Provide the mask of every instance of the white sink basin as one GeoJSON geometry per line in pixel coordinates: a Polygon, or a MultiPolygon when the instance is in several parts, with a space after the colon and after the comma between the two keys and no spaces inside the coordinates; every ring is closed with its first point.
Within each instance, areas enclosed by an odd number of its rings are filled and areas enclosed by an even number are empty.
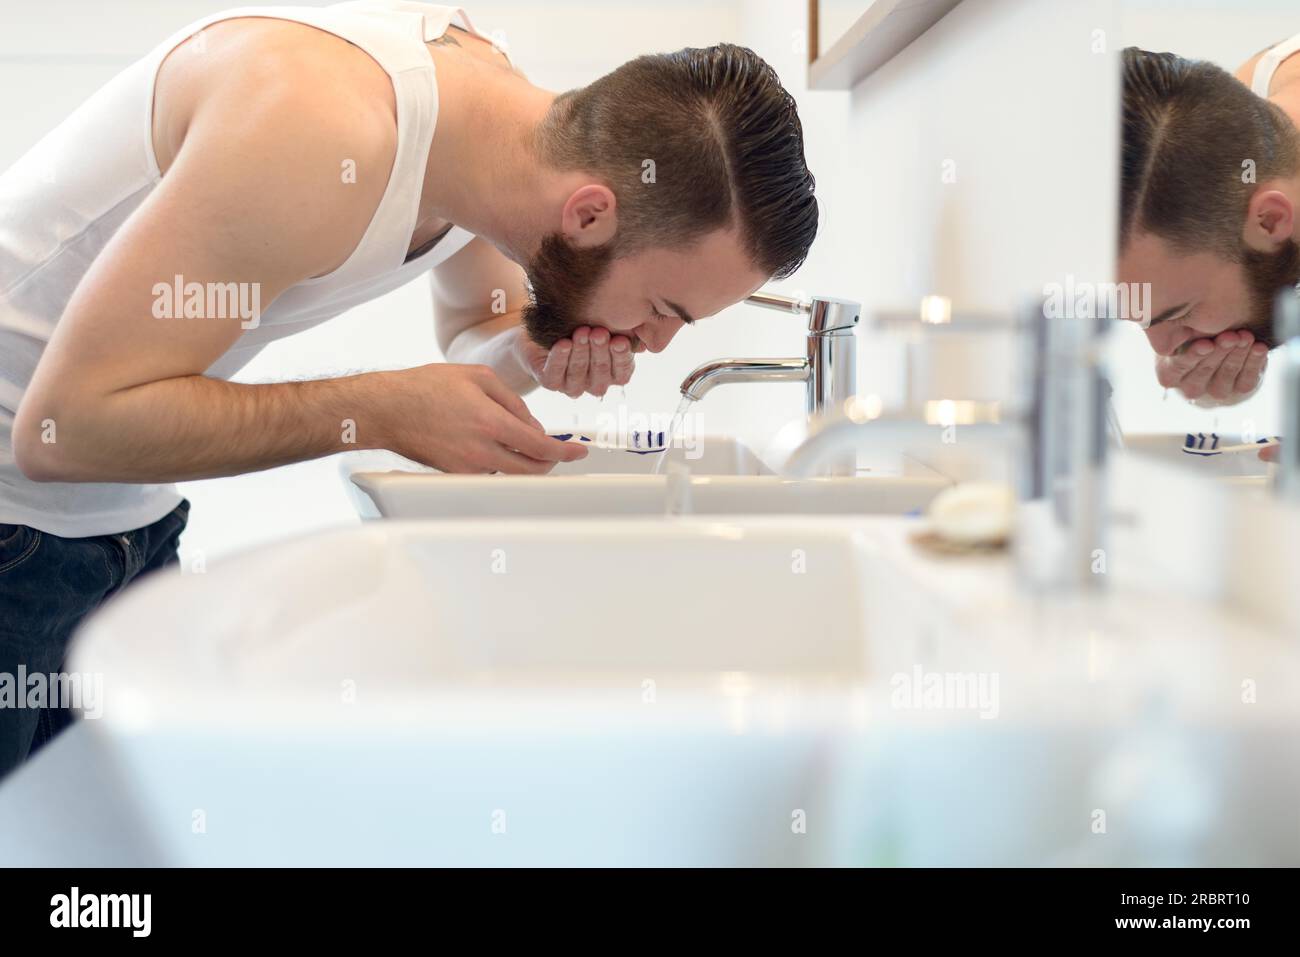
{"type": "Polygon", "coordinates": [[[593,447],[583,461],[561,464],[545,476],[449,475],[385,452],[344,457],[340,469],[354,503],[362,518],[426,519],[527,517],[661,516],[668,512],[708,515],[776,514],[907,514],[923,510],[951,481],[905,457],[896,469],[861,470],[857,476],[798,480],[776,476],[741,442],[717,435],[699,440],[693,449],[673,448],[667,453],[648,453],[593,447]],[[656,469],[665,454],[668,458],[659,474],[656,469]]]}
{"type": "Polygon", "coordinates": [[[75,638],[69,670],[103,675],[103,716],[76,729],[94,737],[161,865],[491,865],[1052,864],[1108,851],[1119,860],[1275,864],[1299,860],[1292,820],[1300,772],[1281,759],[1294,726],[1295,670],[1279,668],[1273,647],[1162,603],[1134,616],[1120,603],[1053,605],[1017,594],[1004,561],[926,556],[909,544],[914,525],[899,519],[850,520],[824,519],[381,522],[323,534],[210,565],[206,574],[160,574],[108,603],[75,638]],[[998,679],[996,697],[977,711],[954,700],[932,711],[921,697],[921,672],[998,679]],[[1269,677],[1260,705],[1243,708],[1235,700],[1241,675],[1269,677]],[[1099,843],[1087,827],[1091,807],[1112,808],[1115,840],[1099,843]],[[1165,701],[1164,717],[1134,719],[1134,702],[1165,701]]]}
{"type": "Polygon", "coordinates": [[[393,471],[352,473],[354,499],[364,517],[412,518],[662,516],[669,510],[704,515],[783,514],[906,514],[924,509],[950,482],[936,475],[870,475],[799,480],[770,476],[692,476],[685,478],[649,475],[529,476],[460,476],[393,471]]]}
{"type": "Polygon", "coordinates": [[[829,853],[830,828],[813,841],[791,831],[792,808],[816,815],[828,745],[858,710],[867,666],[859,547],[847,530],[769,529],[693,520],[681,522],[524,523],[520,522],[373,523],[260,551],[197,575],[165,575],[141,584],[96,615],[75,642],[76,669],[104,675],[104,717],[85,723],[115,767],[162,863],[187,865],[368,863],[641,864],[799,864],[829,853]],[[189,823],[201,811],[208,836],[194,836],[189,823]]]}
{"type": "Polygon", "coordinates": [[[587,442],[588,456],[580,461],[557,464],[548,477],[587,475],[646,475],[654,473],[664,458],[664,468],[673,463],[684,465],[691,473],[699,475],[769,475],[773,472],[744,444],[733,438],[725,436],[702,436],[693,441],[690,448],[673,447],[666,452],[645,452],[599,446],[587,442]]]}
{"type": "MultiPolygon", "coordinates": [[[[585,443],[589,454],[580,461],[557,464],[546,477],[605,475],[650,475],[655,473],[661,460],[666,456],[665,470],[672,463],[684,465],[693,475],[770,475],[774,472],[748,447],[734,438],[723,436],[702,436],[692,440],[690,448],[673,447],[665,453],[655,451],[647,452],[585,443]]],[[[396,470],[414,474],[442,476],[446,473],[388,451],[347,453],[340,460],[340,469],[345,478],[356,472],[396,470]]]]}
{"type": "Polygon", "coordinates": [[[90,622],[77,649],[83,667],[112,674],[113,687],[176,717],[211,704],[223,710],[230,694],[272,686],[279,696],[326,697],[331,708],[339,676],[382,677],[389,688],[421,689],[488,676],[512,682],[537,672],[570,677],[617,671],[652,674],[737,671],[862,677],[864,640],[859,592],[859,553],[852,535],[833,529],[776,529],[706,521],[569,523],[560,534],[550,522],[373,522],[259,551],[198,575],[177,575],[141,584],[90,622]],[[147,632],[132,632],[127,624],[145,614],[152,622],[147,632]],[[184,634],[185,640],[159,644],[157,634],[184,634]],[[365,634],[383,641],[383,655],[377,654],[365,634]],[[307,586],[283,587],[285,575],[307,586]],[[220,594],[239,595],[238,600],[213,601],[220,594]]]}

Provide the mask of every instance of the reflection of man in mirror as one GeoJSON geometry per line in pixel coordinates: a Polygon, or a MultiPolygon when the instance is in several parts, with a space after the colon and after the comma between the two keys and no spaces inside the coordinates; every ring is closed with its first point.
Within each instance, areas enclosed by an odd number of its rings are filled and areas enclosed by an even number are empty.
{"type": "Polygon", "coordinates": [[[1300,134],[1300,55],[1300,36],[1253,57],[1235,76],[1210,63],[1130,48],[1123,51],[1123,116],[1121,168],[1120,281],[1152,283],[1147,336],[1156,356],[1157,379],[1200,405],[1226,405],[1242,401],[1258,391],[1269,350],[1277,345],[1272,328],[1272,303],[1278,291],[1300,280],[1300,134]]]}

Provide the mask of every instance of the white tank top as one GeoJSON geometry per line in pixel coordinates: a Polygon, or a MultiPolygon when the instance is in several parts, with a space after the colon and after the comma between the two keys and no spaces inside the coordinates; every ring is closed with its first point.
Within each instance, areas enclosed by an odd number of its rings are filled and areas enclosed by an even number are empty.
{"type": "Polygon", "coordinates": [[[115,232],[162,179],[151,141],[155,75],[165,56],[188,37],[216,21],[251,16],[297,21],[336,35],[361,48],[388,72],[396,95],[397,151],[387,187],[360,242],[338,270],[291,286],[261,313],[260,324],[247,330],[205,373],[226,380],[270,342],[300,332],[410,281],[464,247],[474,235],[454,226],[428,249],[406,262],[438,109],[435,67],[424,44],[441,36],[453,23],[480,37],[461,9],[400,0],[360,0],[322,8],[280,7],[239,8],[212,15],[181,30],[110,81],[0,176],[0,523],[29,525],[59,536],[78,537],[121,532],[153,523],[174,508],[182,498],[174,485],[30,482],[16,467],[11,445],[14,416],[38,361],[78,282],[115,232]]]}
{"type": "Polygon", "coordinates": [[[1272,79],[1276,71],[1283,61],[1300,50],[1300,34],[1276,45],[1265,53],[1256,63],[1252,76],[1251,90],[1262,98],[1268,98],[1272,79]]]}

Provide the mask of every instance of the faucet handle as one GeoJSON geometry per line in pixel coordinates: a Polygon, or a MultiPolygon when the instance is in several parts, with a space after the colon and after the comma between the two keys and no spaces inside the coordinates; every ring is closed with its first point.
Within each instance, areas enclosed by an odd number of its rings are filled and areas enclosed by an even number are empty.
{"type": "Polygon", "coordinates": [[[754,305],[775,310],[789,312],[793,314],[808,313],[810,306],[809,301],[799,297],[791,296],[767,290],[761,290],[752,294],[745,299],[746,304],[754,305]]]}
{"type": "Polygon", "coordinates": [[[852,329],[859,321],[861,304],[847,300],[820,296],[807,299],[764,290],[760,290],[746,298],[745,303],[794,314],[806,314],[808,318],[808,330],[810,334],[829,333],[852,329]]]}
{"type": "Polygon", "coordinates": [[[861,310],[861,303],[830,297],[815,297],[810,301],[808,330],[810,334],[819,334],[852,331],[859,321],[861,310]]]}

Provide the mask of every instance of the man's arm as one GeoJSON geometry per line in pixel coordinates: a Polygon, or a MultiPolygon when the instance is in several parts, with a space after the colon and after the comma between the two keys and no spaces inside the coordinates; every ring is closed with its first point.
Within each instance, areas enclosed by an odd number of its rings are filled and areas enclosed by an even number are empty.
{"type": "Polygon", "coordinates": [[[520,401],[483,368],[440,366],[314,382],[250,385],[224,382],[202,375],[241,335],[241,318],[156,318],[156,287],[182,275],[184,283],[245,283],[258,290],[263,309],[298,280],[328,272],[346,260],[362,235],[383,190],[394,152],[395,132],[382,109],[324,75],[305,92],[250,70],[201,103],[189,117],[183,143],[161,183],[114,236],[79,284],[38,366],[15,418],[14,445],[18,465],[31,479],[52,481],[157,482],[235,474],[314,457],[345,448],[385,447],[444,469],[460,471],[545,471],[553,461],[577,456],[545,436],[520,401]],[[344,186],[339,173],[344,158],[375,172],[344,186]],[[355,423],[355,443],[344,444],[345,419],[355,423]],[[46,422],[54,423],[53,442],[44,441],[46,422]]]}
{"type": "Polygon", "coordinates": [[[476,237],[454,255],[431,270],[430,274],[436,338],[448,361],[485,364],[493,369],[510,388],[523,395],[539,384],[524,363],[515,341],[523,334],[520,325],[521,309],[528,299],[524,271],[483,239],[476,237]]]}

